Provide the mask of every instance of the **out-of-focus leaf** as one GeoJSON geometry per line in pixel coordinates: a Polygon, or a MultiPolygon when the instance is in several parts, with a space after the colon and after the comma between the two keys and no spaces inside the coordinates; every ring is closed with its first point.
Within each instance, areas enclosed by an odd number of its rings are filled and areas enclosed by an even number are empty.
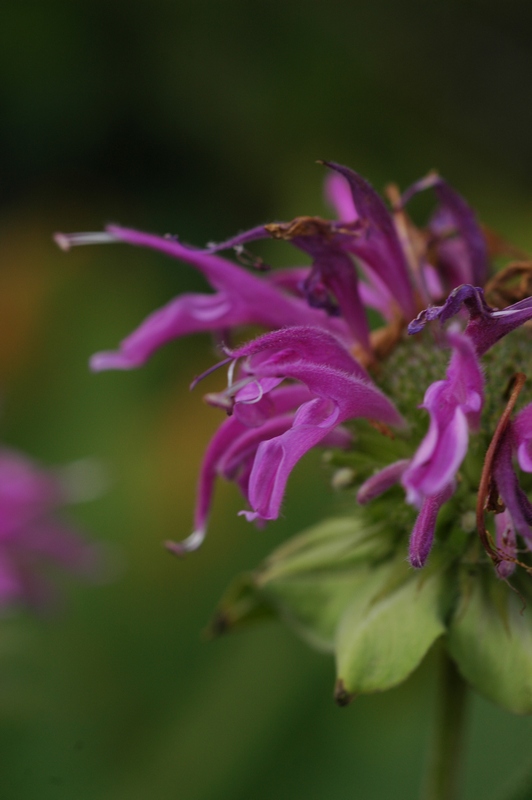
{"type": "Polygon", "coordinates": [[[337,699],[342,705],[354,694],[385,690],[401,682],[417,667],[432,644],[445,630],[444,620],[448,596],[444,575],[439,572],[413,574],[404,563],[394,568],[387,564],[373,571],[364,585],[357,592],[343,615],[338,628],[335,645],[337,661],[337,699]],[[405,579],[400,579],[401,566],[405,579]]]}
{"type": "Polygon", "coordinates": [[[276,580],[264,587],[263,592],[280,617],[312,646],[320,650],[332,652],[334,648],[336,629],[343,612],[352,599],[367,583],[369,569],[367,565],[362,565],[343,572],[333,573],[317,573],[306,575],[300,575],[289,578],[276,580]]]}
{"type": "Polygon", "coordinates": [[[237,579],[222,599],[211,628],[212,632],[220,632],[263,617],[269,613],[275,613],[292,627],[310,644],[319,649],[333,651],[337,624],[353,597],[373,574],[372,564],[388,558],[393,549],[393,535],[382,529],[367,526],[362,518],[351,517],[327,520],[284,544],[276,550],[254,574],[237,579]]]}
{"type": "Polygon", "coordinates": [[[464,582],[461,602],[450,625],[448,641],[448,648],[465,679],[483,695],[509,711],[520,714],[532,714],[532,602],[530,590],[524,598],[526,605],[523,609],[523,600],[503,582],[493,580],[491,573],[483,574],[476,571],[467,576],[464,582]]]}
{"type": "Polygon", "coordinates": [[[288,541],[271,554],[258,574],[258,584],[264,586],[276,580],[315,572],[336,571],[364,562],[382,559],[390,553],[393,547],[393,536],[380,526],[367,525],[363,518],[351,517],[328,519],[288,541]]]}
{"type": "Polygon", "coordinates": [[[258,621],[262,621],[274,616],[273,610],[257,590],[251,573],[244,573],[236,578],[230,585],[224,594],[206,631],[207,636],[217,636],[234,629],[258,621]]]}

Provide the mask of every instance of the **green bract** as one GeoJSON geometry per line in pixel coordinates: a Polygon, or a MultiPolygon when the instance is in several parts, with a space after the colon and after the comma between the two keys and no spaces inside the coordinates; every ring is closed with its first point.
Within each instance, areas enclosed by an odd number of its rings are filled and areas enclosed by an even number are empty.
{"type": "Polygon", "coordinates": [[[521,598],[504,583],[495,580],[488,570],[472,570],[463,578],[461,599],[449,626],[448,649],[464,678],[487,698],[510,711],[520,714],[532,714],[532,627],[529,620],[532,610],[532,595],[529,576],[525,579],[521,598]]]}
{"type": "Polygon", "coordinates": [[[532,593],[525,581],[521,596],[498,579],[484,557],[478,563],[474,536],[469,538],[467,549],[456,547],[456,536],[448,536],[444,544],[435,549],[425,570],[415,572],[404,559],[404,537],[393,532],[395,525],[373,524],[362,515],[327,520],[292,539],[273,552],[258,569],[237,579],[223,597],[210,631],[215,634],[268,617],[280,617],[312,646],[335,655],[337,675],[335,698],[340,705],[346,705],[354,695],[386,690],[406,679],[415,670],[436,640],[441,639],[465,679],[478,691],[501,706],[515,713],[532,713],[532,593]]]}

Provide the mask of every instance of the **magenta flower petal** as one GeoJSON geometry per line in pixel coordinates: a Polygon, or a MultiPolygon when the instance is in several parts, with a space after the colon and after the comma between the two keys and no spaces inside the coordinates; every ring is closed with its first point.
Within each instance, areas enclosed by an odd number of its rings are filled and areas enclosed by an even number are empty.
{"type": "MultiPolygon", "coordinates": [[[[283,434],[288,433],[294,424],[294,414],[285,414],[276,416],[263,425],[260,429],[250,429],[243,431],[227,449],[218,463],[218,473],[228,480],[233,480],[237,482],[242,493],[253,506],[254,504],[250,496],[250,481],[255,466],[260,460],[259,450],[266,444],[274,440],[278,442],[283,440],[283,434]]],[[[350,446],[352,441],[352,435],[342,426],[333,427],[315,442],[323,447],[336,447],[344,449],[350,446]]],[[[253,511],[253,519],[271,519],[258,511],[253,511]]],[[[310,444],[309,449],[314,445],[310,444]]]]}
{"type": "Polygon", "coordinates": [[[237,249],[250,242],[265,238],[269,238],[270,234],[265,226],[260,225],[232,237],[219,243],[209,243],[204,251],[212,253],[229,249],[237,249]]]}
{"type": "Polygon", "coordinates": [[[333,172],[327,175],[325,182],[325,198],[336,214],[339,220],[350,222],[355,221],[358,217],[349,183],[339,172],[333,172]]]}
{"type": "Polygon", "coordinates": [[[497,451],[493,466],[493,475],[500,495],[511,517],[513,525],[518,533],[532,545],[532,505],[520,486],[512,463],[513,435],[512,425],[509,425],[502,438],[497,451]]]}
{"type": "MultiPolygon", "coordinates": [[[[387,320],[393,319],[391,296],[381,282],[375,282],[375,275],[371,283],[362,280],[358,281],[358,290],[363,306],[375,309],[387,320]]],[[[309,279],[312,268],[308,267],[298,267],[278,269],[271,271],[265,276],[267,280],[299,297],[305,297],[305,284],[309,279]]],[[[343,341],[350,339],[346,332],[342,337],[343,341]]]]}
{"type": "MultiPolygon", "coordinates": [[[[391,218],[382,200],[360,176],[344,167],[327,163],[335,172],[327,178],[326,193],[340,217],[340,222],[309,225],[308,230],[292,234],[290,224],[275,225],[275,237],[282,229],[293,245],[311,255],[313,262],[312,272],[304,282],[305,295],[313,308],[323,308],[331,314],[341,311],[357,342],[368,348],[368,328],[356,271],[347,253],[352,253],[361,259],[375,291],[381,294],[380,305],[384,307],[381,312],[387,319],[393,315],[394,297],[408,316],[414,311],[413,294],[409,281],[405,259],[391,218]]],[[[264,237],[264,233],[270,226],[249,231],[215,246],[213,252],[264,237]]]]}
{"type": "Polygon", "coordinates": [[[436,494],[426,498],[423,502],[412,532],[409,545],[409,560],[411,565],[415,568],[422,568],[425,564],[432,546],[437,518],[441,506],[450,499],[455,490],[454,483],[450,483],[445,486],[436,494]]]}
{"type": "MultiPolygon", "coordinates": [[[[99,353],[92,358],[91,365],[94,370],[115,369],[128,369],[142,365],[155,350],[175,338],[203,331],[221,330],[252,324],[271,329],[292,325],[313,325],[328,329],[345,338],[352,338],[344,320],[330,318],[324,310],[310,307],[304,299],[290,294],[264,277],[254,274],[210,252],[187,247],[176,240],[116,226],[109,226],[105,234],[85,234],[59,235],[63,247],[73,244],[112,242],[123,242],[152,249],[185,262],[202,272],[217,293],[213,295],[188,294],[180,296],[152,314],[129,336],[122,342],[119,351],[99,353]]],[[[253,236],[263,229],[254,229],[253,236]]]]}
{"type": "Polygon", "coordinates": [[[532,472],[532,404],[527,404],[517,415],[514,422],[513,427],[518,462],[522,470],[526,472],[532,472]]]}
{"type": "Polygon", "coordinates": [[[215,482],[218,475],[223,475],[227,480],[237,480],[247,497],[247,476],[242,486],[242,474],[249,476],[252,461],[257,449],[262,441],[269,436],[276,436],[285,431],[292,423],[293,415],[283,414],[269,420],[258,428],[248,428],[235,417],[226,420],[215,434],[208,447],[203,460],[199,481],[194,521],[195,525],[193,533],[181,542],[166,542],[166,547],[176,555],[182,556],[199,548],[205,539],[209,514],[213,496],[215,482]]]}
{"type": "Polygon", "coordinates": [[[243,304],[235,303],[234,299],[223,291],[213,295],[189,294],[181,295],[147,317],[136,330],[122,341],[118,351],[101,352],[94,354],[90,360],[91,369],[95,372],[112,369],[127,370],[142,366],[157,349],[169,342],[183,336],[206,331],[216,331],[247,324],[253,321],[250,317],[248,308],[243,304]]]}
{"type": "Polygon", "coordinates": [[[289,368],[291,377],[304,381],[317,398],[301,406],[296,414],[292,427],[284,434],[261,444],[257,452],[249,483],[249,501],[257,515],[266,519],[275,519],[278,515],[287,480],[294,466],[305,453],[323,440],[333,428],[348,419],[367,417],[392,424],[401,424],[401,417],[389,401],[374,387],[356,378],[319,366],[302,363],[289,368]]]}
{"type": "Polygon", "coordinates": [[[347,248],[371,268],[389,290],[407,317],[411,316],[414,311],[414,298],[405,257],[390,215],[382,199],[364,179],[352,170],[332,162],[323,162],[329,167],[346,179],[350,188],[354,204],[361,226],[362,235],[350,238],[347,248]]]}
{"type": "Polygon", "coordinates": [[[261,518],[270,520],[278,517],[288,478],[295,465],[311,448],[320,443],[338,422],[339,409],[331,402],[318,397],[301,406],[294,419],[291,428],[281,435],[260,443],[249,480],[249,501],[253,509],[261,518]]]}
{"type": "MultiPolygon", "coordinates": [[[[204,455],[199,477],[194,522],[194,532],[181,543],[167,542],[166,546],[176,555],[183,555],[200,547],[205,537],[216,477],[222,475],[231,480],[237,480],[247,470],[249,476],[253,456],[261,441],[265,438],[279,434],[290,427],[293,417],[287,413],[310,399],[310,392],[304,385],[294,385],[280,388],[271,393],[271,401],[268,405],[269,416],[264,413],[264,426],[249,428],[235,416],[224,421],[211,440],[204,455]]],[[[243,493],[247,496],[247,490],[243,493]]]]}
{"type": "Polygon", "coordinates": [[[2,446],[0,450],[0,542],[33,521],[39,519],[52,512],[67,500],[61,483],[51,473],[40,469],[26,457],[15,451],[2,446]]]}
{"type": "Polygon", "coordinates": [[[469,315],[469,322],[465,331],[475,346],[476,352],[479,357],[488,351],[496,342],[515,329],[532,318],[532,297],[526,298],[501,310],[490,308],[484,298],[484,293],[481,288],[465,284],[452,291],[447,300],[442,306],[431,306],[420,313],[408,326],[408,334],[414,334],[422,330],[428,322],[438,319],[442,324],[458,313],[463,306],[469,315]]]}
{"type": "Polygon", "coordinates": [[[357,493],[357,502],[362,505],[370,502],[398,483],[410,463],[410,459],[402,459],[387,466],[368,478],[360,487],[357,493]]]}
{"type": "Polygon", "coordinates": [[[404,473],[402,482],[406,489],[408,501],[418,506],[424,497],[438,494],[452,481],[467,451],[468,441],[468,429],[478,429],[483,402],[483,376],[472,344],[467,335],[449,332],[448,336],[453,352],[445,380],[434,382],[427,390],[422,407],[428,409],[430,416],[429,430],[419,446],[408,469],[404,473]]]}
{"type": "MultiPolygon", "coordinates": [[[[204,530],[215,474],[220,473],[237,480],[254,510],[245,513],[248,519],[272,519],[277,518],[289,474],[300,458],[311,448],[336,436],[341,425],[346,420],[363,416],[393,425],[403,425],[403,420],[391,402],[372,384],[364,370],[334,336],[316,328],[289,328],[265,334],[230,353],[236,359],[243,359],[242,375],[248,375],[227,388],[225,395],[232,398],[236,414],[220,428],[209,446],[202,472],[194,538],[177,547],[189,549],[200,541],[199,531],[204,530]],[[299,399],[296,413],[285,420],[281,418],[283,411],[277,398],[294,400],[296,387],[290,387],[288,396],[280,393],[284,390],[278,387],[278,380],[292,379],[303,384],[307,393],[305,402],[299,399]],[[244,405],[255,398],[261,413],[269,414],[268,397],[274,402],[276,415],[261,423],[260,416],[250,420],[254,427],[246,429],[238,415],[244,398],[244,405]]],[[[227,405],[222,394],[219,405],[227,405]]]]}
{"type": "Polygon", "coordinates": [[[485,237],[472,209],[460,194],[453,189],[448,183],[436,174],[432,174],[417,182],[404,192],[402,199],[403,206],[417,193],[433,187],[441,207],[429,225],[429,229],[444,236],[452,232],[453,227],[458,239],[443,239],[439,244],[440,265],[453,274],[454,280],[459,284],[463,283],[482,284],[486,281],[488,274],[488,253],[485,237]]]}
{"type": "Polygon", "coordinates": [[[253,372],[268,370],[268,375],[272,374],[271,370],[278,367],[281,375],[285,364],[289,362],[305,361],[355,375],[364,380],[370,380],[366,371],[337,338],[326,331],[309,327],[291,327],[267,333],[229,352],[234,359],[248,358],[246,371],[253,372]]]}
{"type": "Polygon", "coordinates": [[[302,267],[293,267],[276,269],[269,272],[265,275],[265,279],[279,287],[284,289],[300,298],[304,296],[303,286],[311,271],[311,267],[307,266],[302,267]]]}
{"type": "Polygon", "coordinates": [[[328,296],[329,290],[333,294],[343,318],[349,327],[355,340],[363,346],[366,350],[370,350],[369,335],[369,327],[364,306],[359,291],[359,281],[354,265],[348,255],[342,251],[339,247],[315,237],[295,237],[293,243],[312,256],[313,260],[312,270],[303,287],[310,306],[333,311],[328,296]]]}

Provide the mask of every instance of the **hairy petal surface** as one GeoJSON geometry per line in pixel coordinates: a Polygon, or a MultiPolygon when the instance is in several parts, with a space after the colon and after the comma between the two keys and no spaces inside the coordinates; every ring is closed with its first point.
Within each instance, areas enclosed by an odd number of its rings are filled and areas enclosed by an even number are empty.
{"type": "Polygon", "coordinates": [[[402,459],[387,466],[380,470],[365,481],[360,487],[357,493],[357,502],[363,505],[373,500],[398,483],[410,463],[410,459],[402,459]]]}
{"type": "Polygon", "coordinates": [[[454,481],[445,486],[437,493],[426,498],[423,502],[412,532],[409,545],[409,560],[412,566],[416,568],[420,568],[424,566],[428,557],[433,541],[438,512],[443,504],[449,500],[455,490],[454,481]]]}
{"type": "Polygon", "coordinates": [[[493,309],[485,302],[483,289],[467,284],[454,289],[442,306],[431,306],[420,313],[408,326],[408,334],[414,334],[422,330],[428,322],[438,319],[440,323],[444,323],[464,308],[469,316],[469,321],[465,332],[474,344],[478,357],[482,356],[498,341],[506,335],[532,318],[532,297],[526,298],[501,310],[493,309]]]}
{"type": "Polygon", "coordinates": [[[272,375],[272,370],[277,369],[279,374],[283,374],[283,370],[288,363],[303,361],[320,366],[325,365],[336,370],[355,375],[364,380],[371,381],[365,370],[337,338],[326,331],[311,327],[291,327],[267,333],[238,348],[226,352],[235,359],[247,358],[245,371],[259,375],[272,375]]]}
{"type": "MultiPolygon", "coordinates": [[[[245,513],[249,519],[257,518],[272,519],[277,517],[289,474],[299,459],[310,449],[324,440],[344,421],[358,417],[365,417],[398,426],[403,425],[403,420],[391,402],[371,382],[363,369],[338,340],[326,332],[308,328],[292,328],[265,334],[230,353],[236,359],[245,359],[242,371],[253,382],[256,401],[263,404],[269,390],[268,379],[275,378],[274,391],[278,380],[290,379],[305,384],[312,398],[299,406],[289,430],[260,443],[249,478],[249,500],[254,511],[245,513]]],[[[237,381],[238,390],[233,393],[236,419],[241,401],[250,402],[250,382],[241,388],[237,381]]]]}
{"type": "Polygon", "coordinates": [[[362,177],[348,168],[333,162],[323,162],[327,166],[346,179],[350,188],[354,204],[362,230],[362,235],[350,239],[345,247],[371,268],[387,288],[405,314],[409,318],[414,311],[414,301],[412,288],[405,257],[402,249],[391,217],[382,199],[362,177]]]}
{"type": "Polygon", "coordinates": [[[346,420],[358,417],[367,417],[392,424],[401,424],[401,418],[388,400],[378,390],[354,377],[313,365],[301,364],[293,367],[291,376],[305,382],[311,391],[319,396],[300,407],[289,431],[260,445],[250,478],[249,499],[255,515],[267,519],[273,519],[278,516],[288,477],[295,465],[306,452],[319,443],[337,426],[346,420]]]}
{"type": "Polygon", "coordinates": [[[91,365],[94,370],[117,369],[131,369],[144,364],[154,351],[175,338],[203,331],[215,331],[252,324],[271,329],[292,325],[313,325],[334,331],[348,340],[353,339],[344,320],[331,318],[324,310],[310,307],[304,299],[288,293],[281,287],[261,276],[253,274],[210,251],[201,250],[186,246],[176,240],[113,225],[98,237],[90,234],[59,235],[69,244],[100,243],[104,241],[122,242],[155,250],[193,266],[203,274],[217,293],[213,295],[188,294],[180,296],[152,314],[129,336],[122,342],[118,351],[99,353],[92,357],[91,365]]]}
{"type": "Polygon", "coordinates": [[[529,404],[517,414],[513,424],[513,429],[518,462],[522,470],[526,472],[532,472],[532,404],[529,404]]]}
{"type": "MultiPolygon", "coordinates": [[[[178,556],[199,548],[205,537],[216,477],[220,476],[236,482],[245,498],[248,499],[248,485],[257,450],[262,443],[274,437],[278,437],[290,429],[294,421],[294,410],[313,399],[307,387],[300,384],[295,384],[278,388],[271,392],[268,403],[263,410],[264,416],[261,426],[249,427],[235,415],[224,421],[211,440],[204,457],[199,478],[194,522],[195,530],[188,538],[179,543],[167,542],[167,547],[178,556]]],[[[346,448],[351,444],[351,434],[340,426],[332,430],[322,440],[322,445],[346,448]]]]}
{"type": "Polygon", "coordinates": [[[469,429],[478,430],[483,402],[483,377],[473,345],[467,335],[458,333],[449,333],[448,338],[453,350],[446,378],[429,385],[422,405],[430,414],[429,430],[419,446],[402,480],[406,490],[408,501],[418,506],[425,497],[438,494],[452,481],[467,452],[469,429]]]}

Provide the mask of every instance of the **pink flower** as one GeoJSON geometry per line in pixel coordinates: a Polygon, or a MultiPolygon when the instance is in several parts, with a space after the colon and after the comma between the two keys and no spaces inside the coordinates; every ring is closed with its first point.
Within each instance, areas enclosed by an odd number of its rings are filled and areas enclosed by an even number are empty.
{"type": "Polygon", "coordinates": [[[16,604],[24,604],[40,608],[46,605],[53,599],[54,593],[52,581],[48,579],[48,572],[54,572],[57,568],[86,577],[94,577],[101,567],[101,557],[96,547],[89,543],[66,523],[57,518],[56,514],[59,509],[70,501],[67,486],[58,473],[42,469],[25,456],[2,446],[0,450],[0,608],[16,604]]]}
{"type": "MultiPolygon", "coordinates": [[[[404,458],[405,448],[397,448],[398,460],[384,465],[359,486],[358,501],[366,504],[398,482],[406,491],[406,501],[419,509],[410,540],[410,563],[419,568],[426,562],[432,545],[439,511],[456,490],[472,436],[484,436],[480,421],[493,375],[484,374],[482,357],[504,336],[532,318],[532,298],[528,297],[501,309],[489,307],[482,288],[488,277],[488,250],[481,227],[467,202],[435,173],[413,184],[402,196],[392,190],[393,208],[391,213],[371,186],[351,169],[325,161],[330,170],[325,193],[339,218],[332,220],[303,216],[290,221],[262,225],[201,250],[186,246],[173,237],[161,237],[111,225],[103,233],[58,235],[57,242],[65,249],[77,244],[123,242],[153,249],[196,267],[205,276],[215,293],[181,295],[151,315],[113,351],[94,355],[92,369],[128,369],[143,364],[157,348],[174,338],[206,330],[223,334],[252,324],[268,332],[235,350],[224,348],[230,366],[228,388],[205,399],[230,415],[215,435],[206,453],[200,476],[194,533],[182,543],[169,545],[178,555],[196,548],[204,539],[216,476],[236,481],[250,508],[242,512],[248,519],[269,520],[278,517],[290,472],[305,453],[317,445],[357,446],[347,426],[349,421],[361,417],[397,427],[404,423],[395,405],[379,389],[354,354],[371,370],[376,364],[384,370],[387,356],[401,341],[403,327],[409,320],[408,333],[417,334],[437,319],[441,325],[459,317],[445,332],[423,339],[429,350],[445,344],[453,350],[447,369],[435,379],[434,370],[413,376],[412,406],[424,391],[422,406],[428,413],[428,428],[404,458]],[[310,257],[311,265],[255,274],[219,255],[220,251],[233,250],[239,255],[248,243],[265,238],[282,239],[310,257]],[[438,203],[424,230],[415,229],[404,210],[415,194],[432,189],[438,203]],[[366,309],[376,309],[387,324],[371,334],[366,309]],[[412,321],[421,304],[427,305],[412,321]],[[458,320],[466,319],[465,331],[458,320]]],[[[498,562],[499,576],[509,574],[516,533],[531,542],[532,507],[518,483],[513,463],[514,452],[523,470],[532,471],[532,413],[528,406],[508,426],[493,459],[493,478],[506,509],[496,522],[497,545],[506,558],[498,562]]]]}
{"type": "Polygon", "coordinates": [[[364,370],[336,338],[320,329],[294,327],[266,334],[231,352],[234,367],[242,361],[237,379],[220,395],[208,396],[208,401],[227,410],[233,415],[219,428],[207,451],[201,473],[194,533],[186,541],[170,548],[178,553],[197,548],[204,537],[215,474],[236,480],[251,507],[251,511],[242,512],[248,520],[270,520],[278,517],[287,482],[291,471],[304,454],[317,445],[348,446],[351,436],[341,427],[347,420],[364,417],[400,427],[404,422],[393,405],[372,383],[364,370]],[[297,381],[284,387],[279,385],[286,380],[297,381]]]}
{"type": "Polygon", "coordinates": [[[407,501],[419,506],[424,498],[440,494],[453,480],[467,452],[469,430],[477,431],[480,423],[480,416],[484,400],[483,377],[472,343],[466,335],[450,331],[447,337],[453,349],[453,353],[445,379],[431,384],[428,388],[422,405],[430,414],[429,430],[414,454],[409,466],[402,475],[402,482],[407,492],[407,501]]]}
{"type": "Polygon", "coordinates": [[[249,325],[258,325],[267,329],[275,329],[288,325],[316,325],[351,340],[348,328],[343,320],[328,316],[325,310],[311,308],[304,299],[295,296],[266,277],[254,274],[214,254],[185,246],[173,238],[167,238],[110,225],[104,234],[57,234],[56,240],[64,250],[78,244],[122,242],[153,249],[189,264],[202,272],[215,290],[215,294],[183,294],[151,314],[139,327],[122,342],[118,351],[98,353],[91,358],[91,366],[94,371],[113,369],[130,369],[143,365],[159,347],[176,338],[204,331],[223,331],[249,325]]]}

